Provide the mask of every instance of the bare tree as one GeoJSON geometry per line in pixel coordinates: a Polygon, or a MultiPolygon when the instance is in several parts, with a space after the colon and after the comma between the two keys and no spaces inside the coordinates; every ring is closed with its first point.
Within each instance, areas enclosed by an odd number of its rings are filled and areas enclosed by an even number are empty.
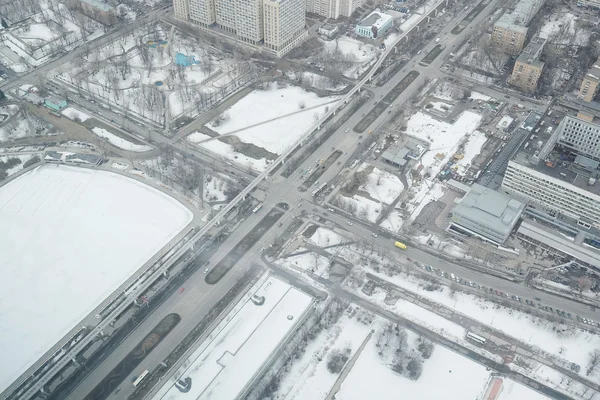
{"type": "Polygon", "coordinates": [[[600,361],[600,351],[599,349],[595,349],[589,353],[589,360],[587,369],[586,374],[586,376],[588,376],[595,370],[597,366],[600,361]]]}

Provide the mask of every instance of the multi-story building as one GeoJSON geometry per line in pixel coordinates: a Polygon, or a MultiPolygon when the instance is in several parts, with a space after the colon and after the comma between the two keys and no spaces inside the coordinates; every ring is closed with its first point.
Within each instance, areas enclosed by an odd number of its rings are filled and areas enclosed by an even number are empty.
{"type": "Polygon", "coordinates": [[[364,4],[365,0],[307,0],[306,5],[306,12],[313,13],[332,19],[336,19],[341,16],[349,17],[356,9],[364,4]]]}
{"type": "Polygon", "coordinates": [[[283,55],[306,38],[308,34],[305,28],[306,3],[302,0],[174,0],[175,17],[192,23],[209,30],[216,24],[221,29],[234,34],[237,40],[256,46],[263,44],[265,50],[279,57],[283,55]]]}
{"type": "Polygon", "coordinates": [[[592,66],[588,71],[584,77],[578,95],[578,99],[587,102],[593,101],[600,87],[600,57],[592,66]]]}
{"type": "Polygon", "coordinates": [[[546,126],[534,132],[517,152],[508,165],[502,184],[503,190],[528,201],[538,207],[535,212],[553,215],[560,214],[566,218],[570,218],[581,227],[600,227],[600,186],[597,182],[600,176],[600,126],[566,114],[556,130],[546,126]]]}
{"type": "Polygon", "coordinates": [[[381,36],[390,29],[393,25],[393,18],[389,15],[382,12],[374,11],[359,23],[355,26],[355,33],[360,36],[371,38],[376,38],[381,36]]]}
{"type": "Polygon", "coordinates": [[[600,0],[577,0],[577,6],[580,7],[584,6],[587,7],[600,8],[600,0]]]}
{"type": "Polygon", "coordinates": [[[307,32],[305,28],[305,2],[302,0],[263,0],[264,36],[264,46],[271,52],[275,54],[279,57],[286,53],[307,37],[307,32]]]}
{"type": "Polygon", "coordinates": [[[539,58],[544,47],[545,41],[535,37],[520,54],[516,61],[511,75],[509,81],[509,83],[527,92],[533,93],[536,90],[538,81],[543,70],[544,64],[539,58]]]}
{"type": "Polygon", "coordinates": [[[174,0],[177,1],[188,1],[188,15],[189,21],[195,24],[206,28],[212,26],[216,21],[215,4],[215,0],[174,0]]]}
{"type": "Polygon", "coordinates": [[[562,146],[572,151],[589,157],[596,160],[600,160],[600,125],[586,120],[571,116],[566,116],[560,123],[557,129],[557,143],[562,146]]]}
{"type": "Polygon", "coordinates": [[[113,25],[116,21],[116,15],[114,7],[100,0],[80,0],[79,4],[83,13],[89,17],[103,24],[108,26],[113,25]]]}
{"type": "Polygon", "coordinates": [[[498,244],[502,244],[508,238],[518,221],[525,208],[525,204],[517,200],[506,194],[492,190],[477,184],[473,184],[470,190],[464,197],[454,208],[452,212],[451,224],[454,228],[498,244]]]}
{"type": "Polygon", "coordinates": [[[527,34],[527,26],[533,17],[539,11],[545,0],[522,0],[517,3],[515,9],[511,12],[506,12],[494,23],[491,36],[492,43],[503,52],[513,55],[518,55],[523,48],[527,34]]]}

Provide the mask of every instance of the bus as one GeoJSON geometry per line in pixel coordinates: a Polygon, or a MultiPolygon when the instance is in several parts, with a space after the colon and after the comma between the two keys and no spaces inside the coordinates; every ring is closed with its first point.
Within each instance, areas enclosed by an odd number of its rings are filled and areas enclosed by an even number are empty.
{"type": "Polygon", "coordinates": [[[312,192],[312,195],[313,197],[317,195],[325,188],[326,184],[327,183],[323,183],[316,189],[312,192]]]}
{"type": "Polygon", "coordinates": [[[405,250],[407,249],[407,247],[404,243],[397,241],[396,241],[394,245],[399,248],[405,250]]]}
{"type": "Polygon", "coordinates": [[[133,386],[136,387],[146,378],[149,373],[149,370],[145,370],[139,377],[137,377],[133,383],[133,386]]]}
{"type": "Polygon", "coordinates": [[[486,339],[482,337],[471,332],[467,332],[466,338],[480,344],[485,344],[486,340],[486,339]]]}
{"type": "Polygon", "coordinates": [[[257,213],[262,207],[262,204],[260,204],[256,206],[252,211],[253,213],[257,213]]]}

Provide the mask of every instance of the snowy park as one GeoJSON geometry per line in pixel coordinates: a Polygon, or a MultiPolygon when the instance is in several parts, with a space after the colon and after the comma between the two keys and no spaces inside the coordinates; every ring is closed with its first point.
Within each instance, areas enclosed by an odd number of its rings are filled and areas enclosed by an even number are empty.
{"type": "Polygon", "coordinates": [[[2,247],[0,262],[4,267],[5,278],[0,285],[5,300],[0,315],[3,341],[0,345],[0,353],[12,361],[0,366],[0,391],[4,389],[63,337],[185,227],[192,220],[192,212],[172,198],[135,180],[117,174],[94,170],[62,166],[42,166],[31,171],[0,188],[0,224],[12,234],[2,247]]]}

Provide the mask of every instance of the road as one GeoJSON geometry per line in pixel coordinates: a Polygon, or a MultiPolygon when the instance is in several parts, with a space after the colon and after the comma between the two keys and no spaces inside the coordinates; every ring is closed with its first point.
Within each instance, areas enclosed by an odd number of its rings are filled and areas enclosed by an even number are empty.
{"type": "MultiPolygon", "coordinates": [[[[340,159],[342,165],[349,160],[364,136],[353,132],[345,133],[346,129],[350,130],[374,107],[376,102],[405,77],[409,68],[396,73],[385,86],[372,88],[374,95],[357,111],[348,117],[343,125],[326,141],[286,180],[277,175],[265,181],[270,189],[262,208],[259,212],[248,217],[220,247],[216,254],[209,261],[209,265],[214,266],[230,252],[242,238],[246,236],[277,203],[284,201],[291,206],[282,220],[282,226],[273,228],[251,248],[228,274],[215,285],[205,284],[203,271],[199,270],[185,283],[186,290],[182,293],[175,293],[166,301],[115,350],[71,395],[68,399],[81,399],[114,367],[121,357],[137,344],[152,327],[168,314],[175,312],[181,315],[182,321],[161,343],[129,377],[138,376],[143,370],[155,368],[187,333],[233,285],[251,263],[259,259],[261,248],[267,246],[280,236],[292,220],[293,215],[299,213],[303,210],[310,212],[315,206],[310,203],[311,198],[310,191],[301,192],[296,189],[302,184],[301,171],[313,167],[316,159],[327,158],[334,148],[347,152],[340,159]]],[[[393,102],[392,109],[397,109],[420,88],[422,83],[430,76],[434,76],[443,62],[444,56],[451,51],[451,43],[459,43],[469,32],[468,28],[458,35],[450,35],[450,31],[464,16],[467,12],[460,12],[438,35],[446,41],[447,46],[436,60],[427,67],[414,67],[422,74],[393,102]]],[[[492,12],[499,0],[493,0],[471,24],[479,24],[492,12]]],[[[333,165],[322,175],[321,182],[329,181],[338,174],[341,166],[333,165]]],[[[120,392],[111,398],[124,400],[134,389],[125,381],[120,392]]],[[[370,125],[369,130],[374,130],[383,124],[392,114],[384,112],[370,125]]],[[[436,45],[433,41],[426,46],[425,51],[436,45]]],[[[412,61],[415,65],[422,56],[418,55],[412,61]]]]}
{"type": "MultiPolygon", "coordinates": [[[[282,226],[273,228],[251,248],[228,274],[215,285],[207,285],[204,280],[205,276],[201,268],[189,278],[182,293],[176,292],[163,303],[97,368],[78,387],[71,395],[69,399],[81,399],[118,363],[123,355],[128,353],[165,315],[175,312],[181,315],[182,321],[161,343],[129,377],[138,376],[143,370],[155,368],[205,315],[210,309],[235,283],[243,274],[247,267],[260,258],[260,249],[267,246],[280,236],[292,220],[293,216],[303,211],[324,210],[311,202],[310,190],[302,193],[296,189],[302,184],[300,171],[314,166],[315,159],[327,158],[334,148],[344,151],[340,159],[342,166],[349,160],[364,136],[356,133],[345,133],[346,129],[350,130],[374,107],[376,102],[402,80],[410,70],[409,65],[421,74],[392,105],[392,110],[397,110],[428,80],[439,75],[439,69],[454,44],[458,44],[470,31],[470,26],[458,35],[451,35],[450,31],[467,13],[462,11],[438,35],[446,46],[440,55],[427,67],[418,65],[421,54],[410,61],[405,69],[396,73],[385,86],[371,88],[374,94],[357,112],[347,118],[346,122],[287,179],[277,175],[267,180],[268,194],[263,207],[259,212],[248,217],[219,248],[215,255],[209,259],[209,265],[214,266],[228,254],[246,234],[252,231],[269,210],[282,200],[292,206],[282,219],[282,226]]],[[[529,288],[443,261],[415,248],[410,248],[405,255],[422,262],[458,274],[466,279],[510,293],[527,297],[526,292],[529,288]]],[[[393,248],[393,242],[382,237],[374,238],[370,236],[371,231],[357,223],[350,228],[350,232],[374,240],[381,246],[393,248]]],[[[493,0],[470,24],[474,26],[482,22],[495,8],[499,0],[493,0]]],[[[333,165],[320,178],[320,182],[327,182],[337,176],[341,167],[333,165]]],[[[367,129],[374,130],[383,125],[391,115],[384,111],[367,129]]],[[[114,399],[125,399],[133,389],[126,379],[119,394],[112,395],[114,399]]],[[[540,293],[538,297],[550,303],[559,299],[540,293]]],[[[330,216],[333,221],[342,226],[346,220],[340,216],[330,216]]],[[[424,55],[436,45],[433,40],[424,49],[424,55]]],[[[585,309],[576,312],[586,316],[585,309]]],[[[564,301],[560,300],[562,309],[569,311],[562,305],[564,301]]],[[[577,309],[577,303],[573,303],[573,310],[577,309]]]]}

